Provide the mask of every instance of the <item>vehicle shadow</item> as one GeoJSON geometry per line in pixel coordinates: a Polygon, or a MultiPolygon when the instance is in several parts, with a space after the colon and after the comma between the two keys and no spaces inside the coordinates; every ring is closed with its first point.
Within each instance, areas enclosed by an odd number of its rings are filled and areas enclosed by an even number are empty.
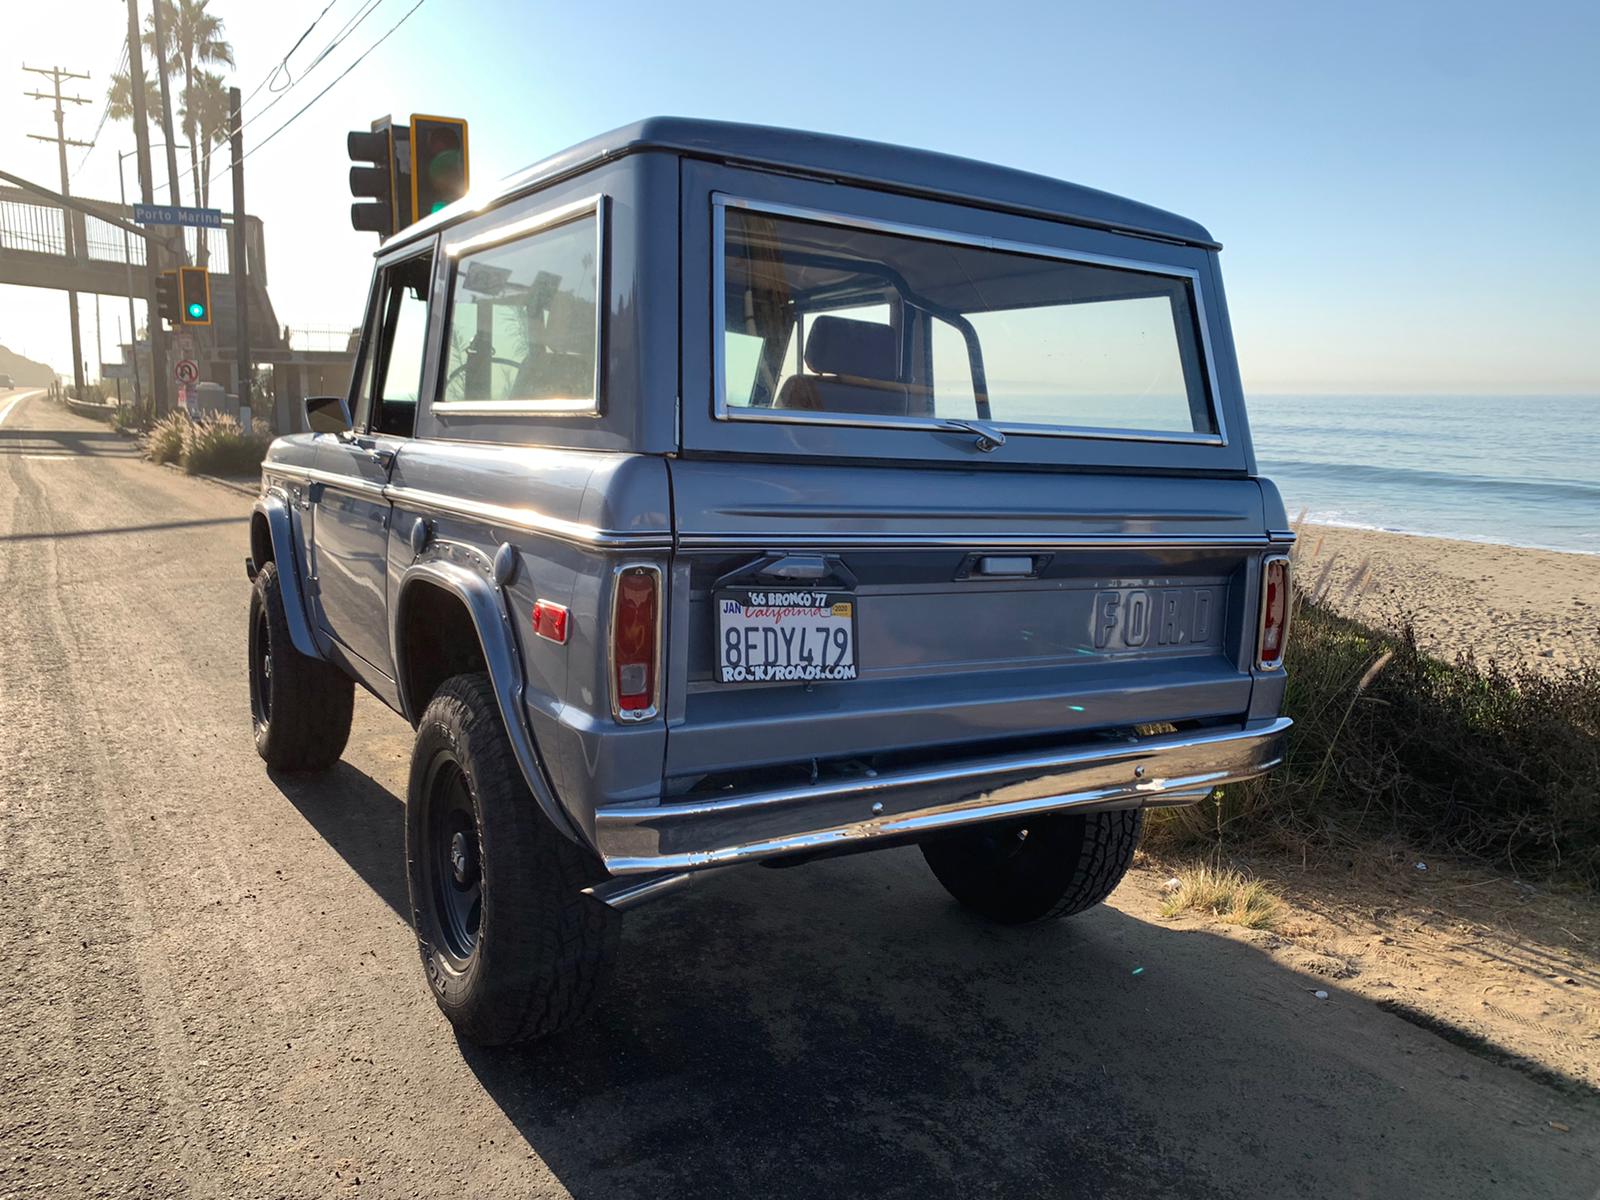
{"type": "Polygon", "coordinates": [[[411,915],[405,871],[404,802],[391,791],[365,772],[342,760],[326,773],[303,774],[267,771],[272,782],[302,816],[380,898],[409,924],[411,915]]]}
{"type": "Polygon", "coordinates": [[[128,438],[110,430],[90,431],[7,427],[0,430],[0,454],[44,454],[67,453],[85,456],[102,456],[137,457],[140,453],[138,445],[128,438]]]}
{"type": "Polygon", "coordinates": [[[1286,969],[1246,942],[1150,923],[1106,906],[1053,926],[1003,930],[969,917],[933,883],[914,848],[783,871],[752,869],[710,878],[682,895],[630,913],[618,974],[594,1016],[568,1034],[528,1048],[492,1051],[462,1045],[464,1058],[527,1141],[574,1196],[675,1195],[1314,1195],[1478,1194],[1472,1181],[1540,1180],[1533,1192],[1560,1193],[1540,1162],[1547,1149],[1515,1140],[1545,1133],[1543,1116],[1518,1107],[1519,1097],[1600,1114],[1600,1107],[1481,1061],[1321,980],[1286,969]],[[1445,1143],[1456,1143],[1451,1164],[1436,1161],[1445,1143]]]}
{"type": "MultiPolygon", "coordinates": [[[[1328,982],[1287,969],[1247,942],[1142,920],[1106,906],[1052,926],[1002,929],[971,918],[938,889],[913,848],[777,871],[751,868],[709,876],[685,891],[628,913],[618,969],[594,1014],[568,1033],[521,1048],[459,1047],[463,1059],[530,1148],[575,1198],[637,1196],[1124,1196],[1580,1194],[1579,1180],[1598,1180],[1596,1128],[1600,1101],[1540,1083],[1459,1048],[1328,982]],[[1552,1147],[1548,1119],[1562,1119],[1575,1133],[1552,1147]]],[[[343,763],[323,777],[273,776],[284,796],[388,905],[407,919],[402,800],[362,771],[343,763]]]]}

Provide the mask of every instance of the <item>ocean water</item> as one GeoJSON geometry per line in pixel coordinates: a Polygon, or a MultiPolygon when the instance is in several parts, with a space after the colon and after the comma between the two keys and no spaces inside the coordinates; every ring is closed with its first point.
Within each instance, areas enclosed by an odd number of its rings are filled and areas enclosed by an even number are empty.
{"type": "Polygon", "coordinates": [[[1246,401],[1259,469],[1279,486],[1292,519],[1305,509],[1308,520],[1329,524],[1600,554],[1600,396],[1303,396],[1251,394],[1246,401]]]}

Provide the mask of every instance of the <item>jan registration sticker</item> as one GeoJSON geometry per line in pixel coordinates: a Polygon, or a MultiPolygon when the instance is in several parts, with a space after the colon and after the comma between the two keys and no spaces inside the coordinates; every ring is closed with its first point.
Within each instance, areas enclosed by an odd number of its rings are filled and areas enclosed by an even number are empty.
{"type": "Polygon", "coordinates": [[[857,678],[856,643],[856,599],[853,594],[798,590],[727,589],[714,594],[718,620],[718,678],[723,683],[846,681],[857,678]]]}

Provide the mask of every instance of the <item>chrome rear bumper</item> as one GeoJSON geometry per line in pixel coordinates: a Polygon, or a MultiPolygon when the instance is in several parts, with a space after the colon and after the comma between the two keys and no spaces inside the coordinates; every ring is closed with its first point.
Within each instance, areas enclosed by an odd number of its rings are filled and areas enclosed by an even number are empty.
{"type": "Polygon", "coordinates": [[[751,793],[734,794],[647,806],[612,806],[596,812],[597,848],[612,875],[689,871],[840,848],[876,839],[905,839],[969,824],[1063,810],[1081,811],[1189,803],[1204,797],[1212,788],[1263,774],[1282,762],[1290,719],[1280,718],[1261,726],[1075,747],[1066,751],[1007,755],[751,793]]]}

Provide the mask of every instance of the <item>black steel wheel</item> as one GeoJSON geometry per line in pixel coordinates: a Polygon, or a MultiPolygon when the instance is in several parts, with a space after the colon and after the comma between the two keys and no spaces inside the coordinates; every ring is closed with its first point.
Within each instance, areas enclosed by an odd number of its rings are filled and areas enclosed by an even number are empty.
{"type": "Polygon", "coordinates": [[[439,918],[440,950],[450,955],[458,966],[464,966],[476,947],[482,911],[481,849],[474,807],[460,764],[449,751],[441,752],[430,766],[427,803],[428,821],[425,869],[431,902],[439,918]]]}
{"type": "Polygon", "coordinates": [[[606,876],[597,858],[554,829],[525,784],[487,676],[471,674],[452,677],[434,695],[419,722],[408,788],[406,826],[409,894],[421,961],[435,1000],[462,1037],[478,1044],[499,1045],[549,1035],[579,1019],[597,999],[613,959],[620,931],[620,915],[583,890],[606,876]]]}
{"type": "Polygon", "coordinates": [[[252,594],[248,631],[248,669],[254,741],[259,754],[272,768],[285,771],[314,771],[328,768],[338,760],[348,740],[353,714],[354,682],[329,663],[300,654],[292,645],[276,563],[268,562],[258,571],[252,594]]]}

